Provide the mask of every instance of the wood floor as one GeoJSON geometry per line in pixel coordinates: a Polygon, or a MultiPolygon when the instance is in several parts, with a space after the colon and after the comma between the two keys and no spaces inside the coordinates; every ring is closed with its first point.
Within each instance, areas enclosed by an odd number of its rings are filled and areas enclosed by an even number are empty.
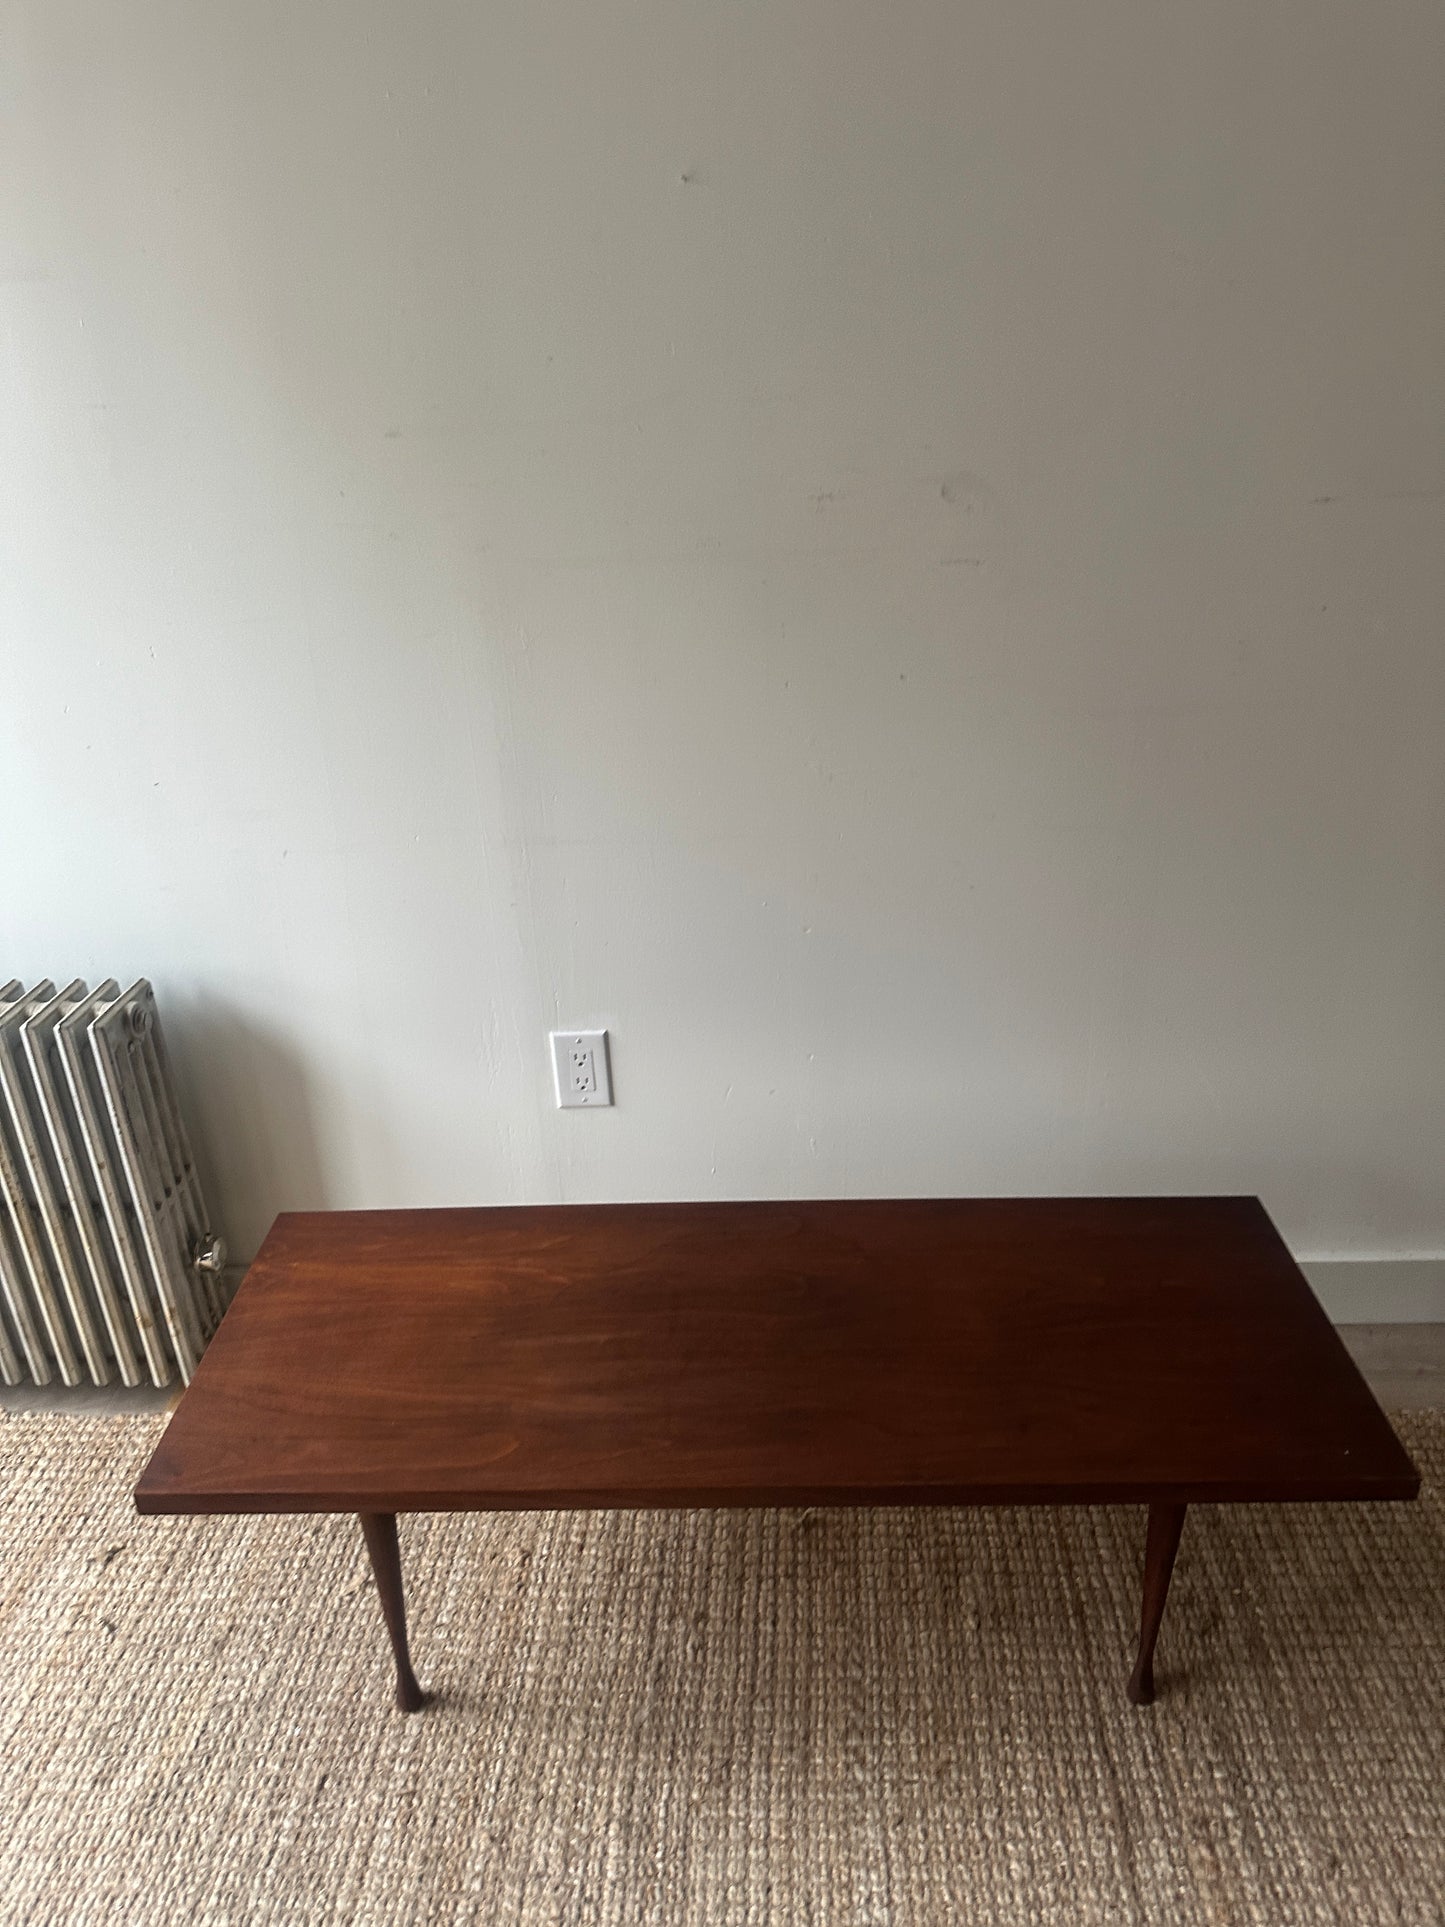
{"type": "Polygon", "coordinates": [[[1340,1326],[1341,1335],[1375,1394],[1388,1412],[1445,1408],[1445,1324],[1360,1324],[1340,1326]]]}

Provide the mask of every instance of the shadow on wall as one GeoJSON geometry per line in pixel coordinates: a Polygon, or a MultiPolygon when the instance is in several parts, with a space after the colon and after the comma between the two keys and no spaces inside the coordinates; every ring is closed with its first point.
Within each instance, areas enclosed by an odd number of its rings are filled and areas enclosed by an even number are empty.
{"type": "Polygon", "coordinates": [[[190,997],[160,987],[158,996],[179,1098],[191,1138],[213,1226],[226,1240],[231,1260],[246,1263],[252,1258],[276,1214],[286,1209],[326,1209],[329,1199],[315,1132],[312,1090],[303,1059],[290,1043],[227,1004],[206,996],[190,997]]]}

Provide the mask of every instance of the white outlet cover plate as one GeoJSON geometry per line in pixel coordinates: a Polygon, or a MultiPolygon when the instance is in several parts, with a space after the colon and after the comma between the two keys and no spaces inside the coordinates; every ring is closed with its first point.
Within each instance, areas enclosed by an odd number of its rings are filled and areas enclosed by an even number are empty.
{"type": "Polygon", "coordinates": [[[607,1030],[568,1030],[549,1033],[557,1108],[596,1108],[609,1106],[613,1103],[607,1030]]]}

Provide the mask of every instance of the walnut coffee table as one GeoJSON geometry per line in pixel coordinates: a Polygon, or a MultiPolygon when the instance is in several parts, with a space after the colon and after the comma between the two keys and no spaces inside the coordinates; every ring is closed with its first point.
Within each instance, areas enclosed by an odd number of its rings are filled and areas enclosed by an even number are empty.
{"type": "Polygon", "coordinates": [[[617,1205],[284,1215],[276,1221],[135,1490],[141,1513],[356,1512],[360,1516],[396,1661],[398,1705],[411,1712],[425,1703],[409,1660],[395,1515],[412,1510],[1137,1503],[1149,1506],[1140,1640],[1127,1692],[1139,1704],[1153,1699],[1153,1653],[1188,1503],[1412,1499],[1419,1478],[1259,1202],[1245,1198],[617,1205]]]}

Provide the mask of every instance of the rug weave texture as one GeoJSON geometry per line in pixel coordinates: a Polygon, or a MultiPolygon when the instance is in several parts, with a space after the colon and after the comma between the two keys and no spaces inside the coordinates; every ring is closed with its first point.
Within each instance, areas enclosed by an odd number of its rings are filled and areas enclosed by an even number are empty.
{"type": "Polygon", "coordinates": [[[1420,1505],[1201,1509],[1190,1513],[1158,1656],[1159,1704],[1139,1711],[1123,1698],[1138,1608],[1144,1520],[1141,1509],[465,1515],[402,1520],[415,1661],[439,1702],[410,1720],[392,1711],[389,1657],[356,1525],[346,1518],[136,1519],[128,1495],[160,1422],[11,1415],[0,1422],[0,1916],[9,1922],[404,1923],[711,1923],[1008,1927],[1054,1924],[1430,1923],[1445,1917],[1445,1414],[1397,1421],[1428,1486],[1420,1505]]]}

